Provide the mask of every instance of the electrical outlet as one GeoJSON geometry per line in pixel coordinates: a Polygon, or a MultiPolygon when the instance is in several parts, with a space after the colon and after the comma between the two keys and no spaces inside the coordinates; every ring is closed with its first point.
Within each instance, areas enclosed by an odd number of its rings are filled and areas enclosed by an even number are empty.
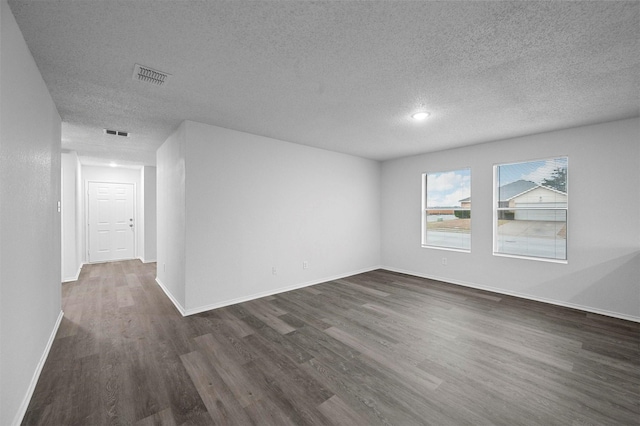
{"type": "Polygon", "coordinates": [[[446,267],[447,263],[447,259],[448,258],[444,257],[442,259],[442,265],[445,265],[446,267]]]}
{"type": "Polygon", "coordinates": [[[276,267],[272,267],[272,273],[273,275],[277,275],[277,271],[276,267]]]}
{"type": "Polygon", "coordinates": [[[303,269],[308,269],[308,261],[303,261],[303,266],[302,264],[303,269]]]}

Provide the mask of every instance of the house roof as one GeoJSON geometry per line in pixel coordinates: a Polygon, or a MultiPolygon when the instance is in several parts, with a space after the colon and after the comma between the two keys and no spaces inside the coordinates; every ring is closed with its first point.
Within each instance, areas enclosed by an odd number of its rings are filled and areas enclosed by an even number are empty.
{"type": "Polygon", "coordinates": [[[507,201],[523,193],[533,189],[540,185],[530,181],[526,180],[518,180],[499,187],[498,192],[498,197],[499,201],[507,201]]]}
{"type": "MultiPolygon", "coordinates": [[[[508,201],[521,195],[525,193],[533,190],[539,187],[565,195],[566,193],[547,186],[541,185],[534,182],[529,181],[525,180],[520,180],[501,186],[498,191],[499,191],[498,195],[499,201],[508,201]]],[[[467,202],[471,201],[471,196],[458,201],[462,202],[467,202]]]]}
{"type": "Polygon", "coordinates": [[[535,184],[537,185],[521,193],[515,195],[507,199],[502,199],[499,201],[509,201],[513,199],[523,195],[538,188],[541,188],[545,190],[557,193],[557,194],[566,195],[566,192],[565,192],[543,185],[535,184]]]}

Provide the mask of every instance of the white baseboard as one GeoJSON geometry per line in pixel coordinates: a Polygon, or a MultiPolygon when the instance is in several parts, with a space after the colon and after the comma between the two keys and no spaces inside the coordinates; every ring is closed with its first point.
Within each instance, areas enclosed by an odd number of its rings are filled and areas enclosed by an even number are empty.
{"type": "Polygon", "coordinates": [[[314,280],[307,282],[292,285],[275,289],[257,293],[250,295],[219,302],[212,304],[204,305],[199,307],[187,309],[183,314],[185,316],[193,315],[203,312],[252,300],[302,288],[326,282],[344,278],[362,273],[369,272],[381,268],[380,265],[346,273],[314,280]]]}
{"type": "Polygon", "coordinates": [[[445,278],[432,275],[385,266],[381,266],[381,269],[414,276],[443,282],[481,290],[489,291],[495,293],[507,295],[529,300],[535,301],[597,314],[625,320],[640,323],[640,317],[614,312],[567,302],[533,296],[517,292],[507,291],[503,289],[487,286],[480,285],[473,283],[445,278]]]}
{"type": "Polygon", "coordinates": [[[33,395],[36,386],[50,350],[64,315],[63,311],[60,312],[57,319],[43,353],[37,365],[31,381],[28,388],[25,396],[13,420],[12,425],[17,426],[21,424],[24,417],[30,401],[33,395]]]}
{"type": "Polygon", "coordinates": [[[185,311],[185,310],[182,306],[174,297],[168,290],[166,287],[158,277],[156,277],[155,282],[160,286],[163,291],[172,302],[179,312],[183,317],[186,316],[185,311]]]}
{"type": "Polygon", "coordinates": [[[156,281],[167,296],[173,303],[182,316],[188,316],[211,310],[244,302],[272,295],[302,288],[355,275],[382,268],[379,266],[375,266],[347,273],[306,282],[257,293],[250,295],[223,301],[194,308],[186,309],[179,303],[167,289],[163,283],[156,277],[156,281]]]}
{"type": "Polygon", "coordinates": [[[69,282],[77,281],[81,272],[82,268],[84,265],[84,263],[81,263],[77,271],[76,275],[72,277],[64,278],[62,282],[64,283],[69,282]]]}
{"type": "Polygon", "coordinates": [[[154,259],[149,260],[142,257],[138,257],[139,260],[143,263],[153,263],[157,261],[158,260],[154,259]]]}

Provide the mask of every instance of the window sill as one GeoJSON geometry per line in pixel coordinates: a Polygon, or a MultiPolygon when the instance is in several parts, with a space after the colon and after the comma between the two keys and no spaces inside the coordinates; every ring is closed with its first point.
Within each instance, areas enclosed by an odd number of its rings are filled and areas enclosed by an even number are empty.
{"type": "Polygon", "coordinates": [[[446,247],[428,245],[422,244],[421,247],[423,248],[440,250],[449,251],[459,252],[466,253],[470,253],[472,249],[462,249],[446,247]]]}
{"type": "Polygon", "coordinates": [[[517,258],[515,259],[531,260],[535,261],[553,263],[564,264],[568,264],[568,260],[564,259],[559,259],[545,258],[529,256],[517,255],[502,253],[493,252],[493,256],[500,257],[517,258]]]}

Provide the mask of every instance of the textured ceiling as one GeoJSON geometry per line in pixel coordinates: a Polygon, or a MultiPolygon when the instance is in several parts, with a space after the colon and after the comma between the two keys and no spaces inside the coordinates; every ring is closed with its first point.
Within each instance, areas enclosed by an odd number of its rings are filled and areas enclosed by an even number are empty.
{"type": "Polygon", "coordinates": [[[637,116],[640,104],[640,2],[505,2],[285,1],[254,2],[238,1],[41,1],[10,1],[10,6],[63,119],[63,149],[74,150],[81,156],[154,165],[155,151],[184,118],[288,141],[380,160],[546,131],[637,116]],[[132,80],[135,63],[161,70],[173,75],[164,88],[132,80]],[[408,115],[424,107],[433,115],[423,122],[414,122],[408,115]],[[132,132],[127,139],[102,134],[104,127],[132,132]]]}

